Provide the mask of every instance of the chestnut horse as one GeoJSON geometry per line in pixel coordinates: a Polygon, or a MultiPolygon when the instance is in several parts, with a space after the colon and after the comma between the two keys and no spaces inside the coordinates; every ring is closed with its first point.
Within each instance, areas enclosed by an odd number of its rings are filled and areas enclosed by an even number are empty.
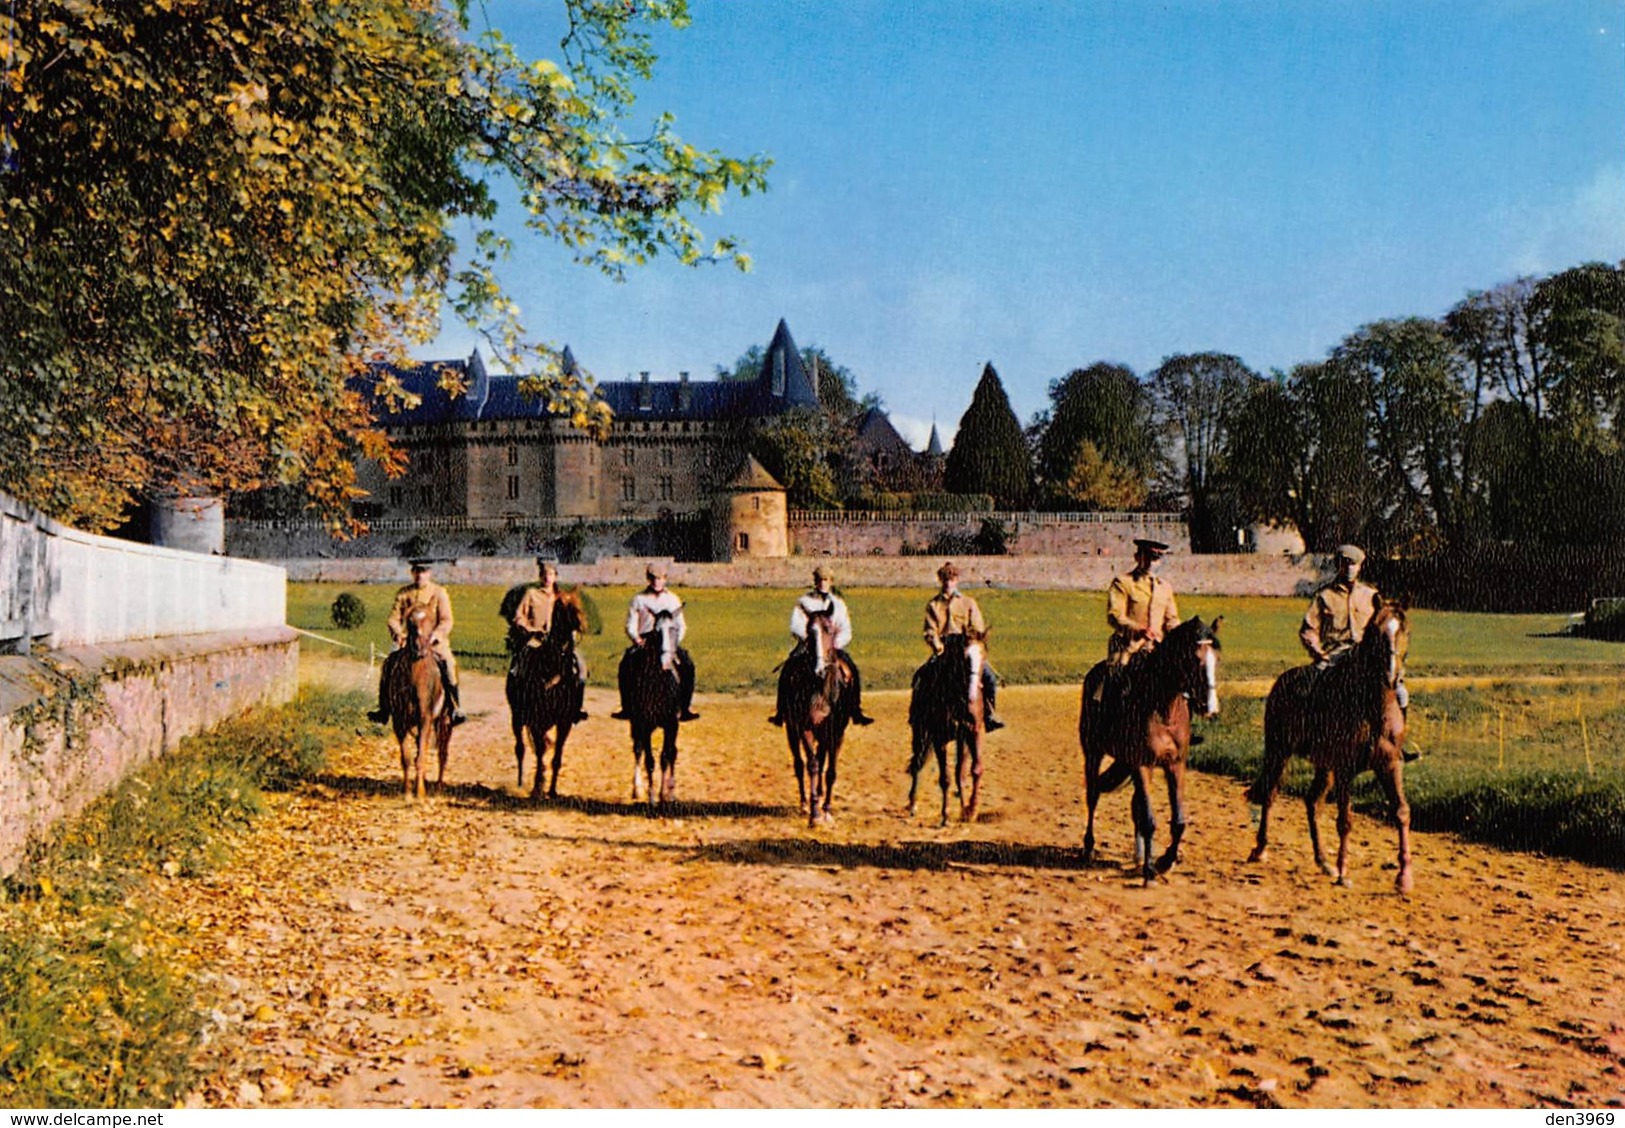
{"type": "Polygon", "coordinates": [[[1406,719],[1395,694],[1409,646],[1409,623],[1403,603],[1380,601],[1359,642],[1339,661],[1322,670],[1306,665],[1287,670],[1276,680],[1266,700],[1264,720],[1265,750],[1261,772],[1247,792],[1250,801],[1261,806],[1256,843],[1248,861],[1257,862],[1267,857],[1269,811],[1288,760],[1295,755],[1310,760],[1315,774],[1306,799],[1309,831],[1316,863],[1340,885],[1348,885],[1347,860],[1353,779],[1365,770],[1374,771],[1399,829],[1399,871],[1395,884],[1400,894],[1410,893],[1413,884],[1409,832],[1410,814],[1403,787],[1403,749],[1406,719]],[[1335,869],[1325,861],[1317,823],[1317,808],[1329,789],[1337,802],[1339,845],[1335,869]]]}
{"type": "Polygon", "coordinates": [[[916,797],[920,773],[933,750],[937,758],[941,793],[941,828],[948,825],[948,793],[947,746],[955,744],[955,793],[960,799],[962,821],[974,822],[978,813],[980,780],[982,775],[981,746],[985,731],[985,704],[982,691],[982,672],[986,657],[986,633],[969,632],[945,637],[943,652],[924,663],[914,675],[909,717],[912,733],[912,752],[910,766],[909,815],[917,812],[916,797]],[[970,775],[970,798],[965,800],[967,767],[970,775]]]}
{"type": "Polygon", "coordinates": [[[1176,864],[1187,819],[1183,794],[1193,703],[1202,716],[1218,713],[1217,674],[1220,618],[1207,625],[1198,617],[1173,628],[1155,648],[1135,655],[1122,673],[1119,684],[1105,683],[1103,696],[1096,702],[1097,688],[1108,675],[1109,660],[1097,664],[1084,678],[1078,732],[1084,756],[1088,819],[1084,842],[1084,861],[1093,861],[1095,848],[1094,824],[1098,798],[1131,778],[1134,788],[1131,809],[1135,832],[1135,857],[1146,885],[1176,864]],[[1150,796],[1152,772],[1159,767],[1164,773],[1170,804],[1170,846],[1153,861],[1155,823],[1150,796]],[[1102,771],[1106,757],[1112,757],[1112,765],[1102,771]]]}
{"type": "Polygon", "coordinates": [[[852,713],[848,693],[853,675],[836,648],[832,610],[808,613],[806,639],[784,664],[780,676],[785,706],[785,731],[801,795],[801,804],[808,811],[809,827],[832,821],[831,805],[837,770],[837,760],[852,713]]]}
{"type": "Polygon", "coordinates": [[[425,625],[428,615],[424,608],[416,608],[407,617],[407,638],[401,649],[388,658],[387,691],[389,708],[400,751],[405,798],[413,798],[413,773],[415,764],[416,796],[422,799],[426,793],[425,770],[426,744],[431,730],[437,748],[439,764],[438,787],[443,788],[452,727],[449,702],[439,661],[433,652],[425,625]],[[415,757],[408,754],[406,739],[408,732],[415,733],[415,757]]]}
{"type": "Polygon", "coordinates": [[[645,784],[650,811],[674,801],[680,690],[677,666],[678,626],[670,611],[655,612],[653,628],[644,635],[641,646],[629,647],[621,662],[627,664],[629,691],[626,709],[632,739],[634,766],[632,797],[637,800],[641,782],[645,784]],[[659,761],[659,791],[656,790],[656,764],[652,738],[657,731],[664,735],[659,761]]]}
{"type": "Polygon", "coordinates": [[[547,798],[557,798],[557,787],[564,749],[580,708],[574,636],[584,620],[576,593],[562,591],[556,596],[548,631],[520,648],[506,680],[506,695],[510,710],[518,779],[516,786],[522,788],[525,751],[524,733],[528,732],[537,759],[531,799],[542,799],[545,779],[547,798]],[[547,764],[549,745],[552,749],[550,777],[547,764]]]}

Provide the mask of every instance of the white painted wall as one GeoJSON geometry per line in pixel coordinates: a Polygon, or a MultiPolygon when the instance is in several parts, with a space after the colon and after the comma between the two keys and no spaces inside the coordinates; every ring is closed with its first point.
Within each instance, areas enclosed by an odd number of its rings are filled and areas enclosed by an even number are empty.
{"type": "Polygon", "coordinates": [[[85,533],[57,523],[0,494],[0,649],[23,653],[36,640],[53,648],[225,631],[245,631],[284,625],[286,616],[286,574],[281,567],[248,560],[180,551],[85,533]]]}

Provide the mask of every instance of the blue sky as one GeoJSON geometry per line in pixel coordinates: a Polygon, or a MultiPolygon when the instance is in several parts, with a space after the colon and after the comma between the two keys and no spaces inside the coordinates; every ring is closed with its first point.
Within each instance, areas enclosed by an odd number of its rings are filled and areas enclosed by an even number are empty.
{"type": "MultiPolygon", "coordinates": [[[[802,346],[819,345],[883,398],[903,434],[921,446],[933,417],[950,435],[987,360],[995,364],[1023,423],[1045,406],[1048,383],[1098,359],[1126,363],[1143,374],[1174,352],[1231,351],[1261,372],[1321,357],[1347,333],[1378,317],[1441,314],[1471,290],[1588,261],[1625,259],[1625,0],[1593,0],[1121,2],[692,0],[693,26],[662,37],[660,71],[639,105],[671,110],[688,141],[734,154],[767,153],[776,160],[767,194],[729,201],[707,230],[741,235],[756,263],[752,272],[658,264],[611,284],[512,222],[520,250],[503,275],[536,335],[571,349],[599,379],[710,373],[768,337],[782,316],[802,346]]],[[[529,55],[557,57],[557,0],[487,0],[488,17],[529,55]]],[[[466,354],[474,338],[450,331],[426,355],[466,354]]]]}

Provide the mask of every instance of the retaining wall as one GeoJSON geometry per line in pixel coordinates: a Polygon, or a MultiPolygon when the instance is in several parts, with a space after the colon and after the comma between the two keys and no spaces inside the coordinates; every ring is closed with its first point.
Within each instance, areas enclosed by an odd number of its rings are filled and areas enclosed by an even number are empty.
{"type": "Polygon", "coordinates": [[[25,862],[30,843],[46,839],[57,820],[77,814],[131,771],[174,748],[179,741],[253,707],[290,701],[297,686],[298,635],[284,626],[246,631],[207,633],[59,649],[30,656],[0,656],[0,876],[15,873],[25,862]]]}

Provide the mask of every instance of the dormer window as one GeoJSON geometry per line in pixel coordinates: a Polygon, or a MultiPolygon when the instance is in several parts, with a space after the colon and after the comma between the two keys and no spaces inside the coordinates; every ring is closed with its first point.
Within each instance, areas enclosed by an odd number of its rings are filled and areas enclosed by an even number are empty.
{"type": "Polygon", "coordinates": [[[650,383],[650,373],[644,370],[641,374],[641,378],[638,389],[637,407],[639,411],[652,411],[652,389],[650,383]]]}
{"type": "Polygon", "coordinates": [[[771,390],[773,395],[780,397],[785,395],[787,379],[784,353],[782,349],[774,351],[771,383],[771,390]]]}

